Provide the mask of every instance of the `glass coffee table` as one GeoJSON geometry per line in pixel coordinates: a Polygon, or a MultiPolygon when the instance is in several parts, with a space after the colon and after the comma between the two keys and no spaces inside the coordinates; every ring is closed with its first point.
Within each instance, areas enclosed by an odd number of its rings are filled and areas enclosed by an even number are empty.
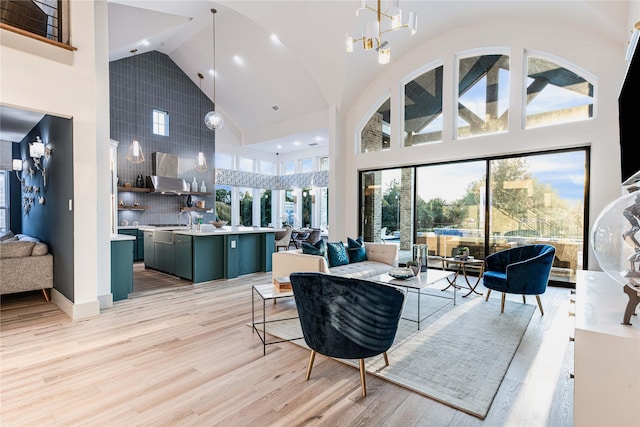
{"type": "Polygon", "coordinates": [[[254,332],[257,332],[260,339],[263,344],[263,355],[266,355],[266,346],[272,344],[291,341],[304,338],[300,337],[291,339],[267,340],[267,324],[288,320],[297,319],[297,317],[280,318],[272,320],[267,320],[266,315],[266,302],[269,300],[273,300],[275,305],[276,300],[282,298],[290,298],[294,297],[293,291],[278,291],[272,283],[267,284],[253,285],[252,290],[252,327],[254,332]],[[255,305],[256,295],[262,300],[262,318],[260,321],[256,321],[255,305]],[[263,328],[259,328],[260,324],[263,328]]]}
{"type": "MultiPolygon", "coordinates": [[[[407,279],[397,279],[385,273],[381,275],[377,278],[377,281],[383,283],[398,287],[402,287],[407,289],[408,293],[410,289],[415,290],[418,296],[417,309],[417,320],[402,317],[403,319],[418,323],[418,329],[420,329],[420,322],[428,317],[427,315],[422,319],[420,310],[421,300],[421,291],[428,286],[444,279],[450,280],[448,279],[455,274],[455,272],[431,268],[429,268],[425,271],[421,272],[418,276],[407,279]]],[[[454,287],[454,292],[453,303],[456,304],[456,295],[457,287],[454,287]]]]}

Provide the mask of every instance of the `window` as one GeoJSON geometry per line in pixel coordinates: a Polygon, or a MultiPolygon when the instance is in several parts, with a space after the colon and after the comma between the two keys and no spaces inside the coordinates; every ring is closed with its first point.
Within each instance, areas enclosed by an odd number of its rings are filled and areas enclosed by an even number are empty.
{"type": "Polygon", "coordinates": [[[260,226],[265,227],[272,225],[271,215],[272,217],[272,190],[266,190],[262,189],[264,190],[260,190],[260,214],[261,218],[260,222],[260,226]]]}
{"type": "Polygon", "coordinates": [[[254,172],[254,160],[249,158],[243,157],[239,157],[238,162],[238,169],[239,171],[250,172],[254,172]]]}
{"type": "Polygon", "coordinates": [[[313,172],[313,163],[312,159],[303,159],[301,160],[300,161],[300,172],[302,173],[313,172]]]}
{"type": "Polygon", "coordinates": [[[0,171],[0,232],[4,232],[9,230],[9,171],[0,171]]]}
{"type": "Polygon", "coordinates": [[[361,153],[373,152],[390,149],[390,134],[391,130],[390,115],[390,98],[387,98],[372,116],[364,127],[361,133],[361,153]]]}
{"type": "Polygon", "coordinates": [[[295,166],[293,161],[287,161],[285,162],[284,163],[284,175],[291,175],[295,173],[295,166]]]}
{"type": "Polygon", "coordinates": [[[404,92],[404,147],[442,140],[442,130],[443,126],[442,115],[442,89],[443,67],[440,66],[417,77],[405,85],[404,92]]]}
{"type": "Polygon", "coordinates": [[[232,224],[231,219],[231,206],[232,190],[230,186],[226,185],[216,185],[215,195],[216,197],[216,216],[221,220],[227,221],[228,224],[232,224]]]}
{"type": "Polygon", "coordinates": [[[260,171],[262,174],[271,175],[275,175],[275,164],[272,162],[264,161],[260,161],[260,171]]]}
{"type": "Polygon", "coordinates": [[[573,122],[593,118],[594,86],[584,78],[573,72],[552,62],[543,59],[529,56],[527,60],[526,115],[525,129],[555,124],[573,122]]]}
{"type": "Polygon", "coordinates": [[[301,209],[302,213],[301,226],[309,228],[314,223],[312,222],[313,216],[313,202],[315,198],[312,188],[302,188],[302,204],[301,209]]]}
{"type": "Polygon", "coordinates": [[[234,169],[233,164],[233,155],[219,152],[215,152],[215,166],[216,168],[232,170],[234,169]]]}
{"type": "Polygon", "coordinates": [[[329,169],[329,157],[321,157],[320,160],[320,170],[323,171],[328,171],[329,169]]]}
{"type": "Polygon", "coordinates": [[[458,116],[458,137],[462,138],[491,133],[508,131],[509,74],[509,57],[505,55],[494,54],[459,59],[458,116]]]}
{"type": "Polygon", "coordinates": [[[383,238],[386,242],[400,245],[399,262],[408,259],[412,243],[427,244],[430,256],[451,256],[453,250],[460,246],[468,247],[472,256],[483,260],[489,254],[508,248],[528,244],[549,243],[556,247],[556,256],[551,274],[552,281],[561,282],[575,282],[575,271],[583,268],[585,228],[584,205],[587,189],[587,149],[577,149],[494,159],[489,159],[362,172],[360,178],[362,207],[361,229],[366,241],[378,241],[383,238]],[[411,169],[415,169],[415,201],[412,189],[411,169]]]}
{"type": "Polygon", "coordinates": [[[253,225],[253,190],[250,188],[238,188],[239,201],[240,225],[249,227],[253,225]]]}
{"type": "Polygon", "coordinates": [[[169,116],[168,112],[153,109],[153,115],[152,119],[153,127],[153,134],[158,135],[165,136],[169,136],[169,116]]]}

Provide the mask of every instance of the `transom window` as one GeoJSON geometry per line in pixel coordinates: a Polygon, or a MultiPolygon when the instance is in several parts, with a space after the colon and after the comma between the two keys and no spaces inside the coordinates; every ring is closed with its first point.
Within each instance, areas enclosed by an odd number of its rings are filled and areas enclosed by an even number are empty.
{"type": "Polygon", "coordinates": [[[153,134],[158,135],[165,136],[169,136],[169,113],[161,110],[153,109],[153,115],[152,119],[153,125],[153,134]]]}

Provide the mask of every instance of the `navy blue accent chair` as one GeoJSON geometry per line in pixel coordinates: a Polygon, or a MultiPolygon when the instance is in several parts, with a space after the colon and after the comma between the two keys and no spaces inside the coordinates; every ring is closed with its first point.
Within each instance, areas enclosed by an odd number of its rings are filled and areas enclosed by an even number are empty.
{"type": "Polygon", "coordinates": [[[307,345],[311,350],[305,380],[309,380],[316,353],[335,358],[346,359],[358,359],[363,397],[366,397],[366,385],[364,359],[370,357],[383,354],[386,365],[390,365],[386,352],[393,344],[407,293],[400,289],[389,285],[366,280],[336,276],[322,273],[300,272],[291,274],[290,278],[304,338],[307,345]]]}
{"type": "Polygon", "coordinates": [[[484,285],[488,290],[486,298],[487,301],[492,290],[502,292],[501,312],[504,313],[505,297],[506,293],[515,294],[522,294],[524,303],[526,304],[526,295],[535,295],[541,314],[544,314],[540,298],[541,293],[545,293],[555,255],[555,247],[543,244],[534,244],[511,248],[491,254],[485,258],[485,270],[482,277],[484,285]]]}

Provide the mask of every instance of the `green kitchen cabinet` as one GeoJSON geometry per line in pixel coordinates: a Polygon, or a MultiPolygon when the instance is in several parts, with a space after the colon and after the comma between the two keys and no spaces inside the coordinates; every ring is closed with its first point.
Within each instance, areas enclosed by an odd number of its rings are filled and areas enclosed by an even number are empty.
{"type": "Polygon", "coordinates": [[[193,256],[192,243],[193,239],[192,236],[184,235],[175,235],[175,275],[188,280],[192,280],[193,276],[193,256]]]}
{"type": "Polygon", "coordinates": [[[117,232],[120,234],[132,236],[136,238],[133,244],[133,261],[140,261],[144,260],[144,231],[137,229],[121,229],[117,232]]]}
{"type": "Polygon", "coordinates": [[[144,249],[144,263],[146,268],[150,268],[155,269],[156,267],[155,254],[155,249],[154,236],[153,231],[144,231],[143,243],[144,249]]]}
{"type": "Polygon", "coordinates": [[[116,241],[111,241],[111,292],[113,297],[113,301],[117,301],[127,299],[130,293],[133,292],[133,252],[134,240],[118,240],[116,241]]]}

